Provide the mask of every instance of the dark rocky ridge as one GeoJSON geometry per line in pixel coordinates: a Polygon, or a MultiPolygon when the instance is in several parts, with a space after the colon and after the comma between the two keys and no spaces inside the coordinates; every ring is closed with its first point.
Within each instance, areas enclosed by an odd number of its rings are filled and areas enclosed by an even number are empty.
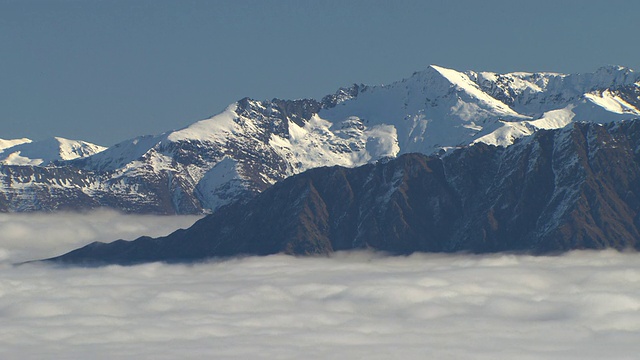
{"type": "Polygon", "coordinates": [[[264,255],[278,253],[301,255],[329,254],[334,251],[353,249],[374,249],[393,253],[470,251],[477,253],[511,251],[540,254],[561,252],[573,249],[638,249],[640,239],[640,120],[603,125],[578,122],[560,130],[541,131],[506,148],[479,144],[459,150],[443,158],[414,154],[403,155],[393,160],[351,169],[335,167],[313,169],[279,182],[247,203],[236,203],[220,209],[185,230],[179,230],[166,237],[154,239],[146,237],[130,242],[120,240],[110,244],[95,243],[50,260],[58,262],[80,264],[130,264],[152,261],[189,261],[246,254],[264,255]]]}

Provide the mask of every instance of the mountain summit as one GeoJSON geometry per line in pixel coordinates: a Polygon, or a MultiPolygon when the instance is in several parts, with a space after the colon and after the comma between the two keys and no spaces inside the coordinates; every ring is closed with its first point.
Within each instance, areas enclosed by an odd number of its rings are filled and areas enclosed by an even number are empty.
{"type": "Polygon", "coordinates": [[[248,199],[287,177],[313,168],[336,165],[353,167],[413,152],[446,154],[457,148],[479,143],[506,146],[541,129],[557,129],[577,121],[608,123],[640,117],[640,75],[628,68],[611,66],[586,74],[524,73],[462,72],[434,65],[394,84],[376,86],[354,85],[320,99],[258,101],[246,98],[232,104],[222,113],[179,130],[124,141],[94,155],[43,166],[5,165],[0,167],[0,211],[26,211],[110,207],[129,212],[160,213],[200,213],[214,210],[235,201],[248,199]]]}

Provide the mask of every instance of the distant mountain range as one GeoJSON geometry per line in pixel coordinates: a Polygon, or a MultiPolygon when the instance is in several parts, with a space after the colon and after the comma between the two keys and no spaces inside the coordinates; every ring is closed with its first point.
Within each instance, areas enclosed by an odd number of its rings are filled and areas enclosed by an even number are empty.
{"type": "Polygon", "coordinates": [[[22,139],[0,141],[0,211],[35,211],[78,210],[105,207],[136,213],[181,214],[210,212],[237,201],[245,202],[283,179],[313,168],[336,165],[353,167],[413,152],[444,155],[471,144],[509,145],[519,138],[530,136],[539,130],[561,128],[578,121],[601,123],[617,122],[640,117],[640,75],[627,68],[615,66],[603,67],[592,73],[582,74],[461,72],[437,66],[432,66],[406,79],[384,86],[354,85],[318,100],[283,100],[259,101],[246,98],[232,104],[222,113],[179,130],[127,140],[106,149],[89,143],[56,138],[38,142],[22,139]]]}
{"type": "Polygon", "coordinates": [[[65,161],[86,157],[96,154],[107,148],[83,141],[71,140],[55,137],[44,140],[35,142],[29,139],[0,140],[0,164],[5,165],[47,166],[65,161]]]}
{"type": "Polygon", "coordinates": [[[222,208],[186,229],[161,238],[142,237],[132,242],[94,243],[50,261],[83,265],[130,264],[152,261],[187,262],[217,257],[282,253],[300,255],[325,255],[339,250],[374,249],[396,254],[408,254],[416,251],[433,252],[467,251],[477,253],[508,251],[540,254],[557,253],[573,249],[640,249],[640,119],[603,125],[591,123],[575,123],[557,130],[541,130],[505,148],[481,143],[454,151],[446,157],[406,154],[392,160],[351,168],[337,166],[312,169],[279,182],[246,203],[237,202],[222,208]]]}

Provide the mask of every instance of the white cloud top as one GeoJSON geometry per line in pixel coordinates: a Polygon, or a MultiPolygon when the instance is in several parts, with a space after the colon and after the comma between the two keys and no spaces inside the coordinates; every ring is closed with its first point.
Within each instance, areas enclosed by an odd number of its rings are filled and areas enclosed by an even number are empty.
{"type": "MultiPolygon", "coordinates": [[[[330,358],[405,359],[526,359],[555,358],[572,359],[633,358],[640,348],[637,339],[640,328],[640,268],[637,255],[612,252],[575,252],[559,257],[538,257],[507,255],[415,255],[407,257],[385,257],[368,253],[342,253],[330,258],[298,258],[281,255],[193,265],[148,264],[133,267],[63,268],[41,265],[10,266],[6,262],[23,253],[16,238],[1,245],[9,255],[0,272],[0,358],[185,359],[219,358],[232,359],[326,359],[330,358]]],[[[61,227],[59,219],[47,225],[51,235],[67,227],[107,237],[107,229],[121,229],[129,221],[115,215],[110,221],[89,220],[90,215],[75,217],[69,215],[61,227]]],[[[40,244],[27,238],[35,233],[16,227],[13,234],[23,233],[27,247],[35,253],[53,255],[53,238],[40,244]]],[[[35,229],[46,229],[44,215],[34,215],[35,229]]],[[[73,247],[71,240],[59,246],[73,247]]],[[[73,230],[56,239],[68,238],[73,230]]],[[[147,216],[147,224],[156,224],[147,216]]]]}

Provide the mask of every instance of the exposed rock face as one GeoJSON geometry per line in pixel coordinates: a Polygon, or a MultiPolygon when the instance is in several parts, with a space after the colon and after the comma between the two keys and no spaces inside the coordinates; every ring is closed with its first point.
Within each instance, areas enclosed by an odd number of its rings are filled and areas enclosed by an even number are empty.
{"type": "Polygon", "coordinates": [[[559,130],[541,131],[506,148],[477,144],[441,158],[417,154],[406,154],[392,160],[350,169],[336,166],[313,169],[279,182],[247,203],[236,203],[222,208],[186,229],[158,239],[144,237],[132,242],[119,241],[109,244],[95,243],[52,260],[66,263],[89,264],[111,263],[128,264],[149,261],[190,261],[222,256],[283,253],[301,255],[326,254],[340,250],[371,248],[392,253],[472,251],[477,253],[507,251],[553,253],[576,249],[629,248],[638,249],[640,241],[640,120],[605,125],[576,123],[559,130]]]}

